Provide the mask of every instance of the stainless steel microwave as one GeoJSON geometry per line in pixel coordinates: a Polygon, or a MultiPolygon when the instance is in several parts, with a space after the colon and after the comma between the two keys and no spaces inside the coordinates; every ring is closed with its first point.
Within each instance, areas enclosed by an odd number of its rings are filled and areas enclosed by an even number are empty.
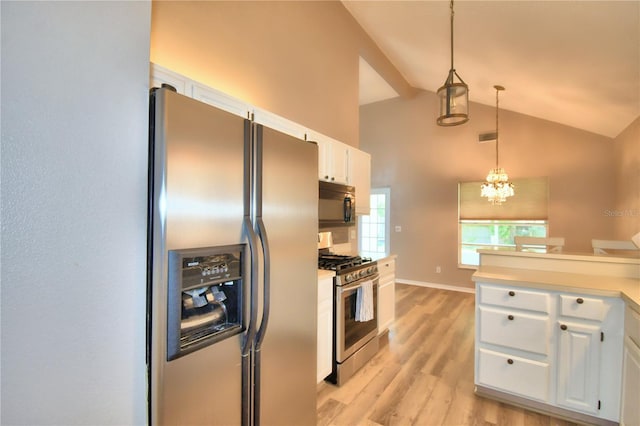
{"type": "Polygon", "coordinates": [[[355,188],[351,186],[321,181],[319,183],[319,227],[323,228],[339,226],[350,226],[355,224],[355,188]]]}

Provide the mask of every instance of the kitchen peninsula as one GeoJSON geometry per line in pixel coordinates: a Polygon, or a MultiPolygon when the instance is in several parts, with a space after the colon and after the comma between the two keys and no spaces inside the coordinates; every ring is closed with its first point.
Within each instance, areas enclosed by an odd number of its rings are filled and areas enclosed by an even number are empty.
{"type": "Polygon", "coordinates": [[[640,386],[640,258],[606,255],[501,251],[480,250],[480,267],[473,276],[476,287],[475,385],[477,394],[576,421],[592,424],[639,424],[640,410],[637,397],[640,386]]]}

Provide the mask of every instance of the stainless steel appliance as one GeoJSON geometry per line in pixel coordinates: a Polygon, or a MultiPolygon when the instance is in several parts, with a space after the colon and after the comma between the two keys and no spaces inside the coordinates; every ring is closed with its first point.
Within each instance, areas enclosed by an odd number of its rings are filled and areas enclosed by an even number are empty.
{"type": "Polygon", "coordinates": [[[340,255],[329,253],[325,250],[320,250],[319,261],[319,268],[337,271],[334,280],[334,333],[333,366],[332,374],[326,379],[340,386],[352,376],[376,354],[378,350],[377,298],[379,279],[377,264],[370,259],[357,256],[340,255]],[[372,310],[370,317],[364,319],[359,313],[363,303],[363,290],[368,287],[371,291],[370,302],[372,310]]]}
{"type": "Polygon", "coordinates": [[[350,226],[355,225],[355,188],[351,186],[321,181],[319,183],[319,228],[325,228],[339,226],[350,226]]]}
{"type": "Polygon", "coordinates": [[[318,152],[315,144],[296,139],[251,121],[178,94],[168,88],[153,89],[150,99],[150,139],[148,275],[148,339],[149,423],[156,425],[310,425],[316,423],[316,352],[318,184],[317,177],[318,152]]]}

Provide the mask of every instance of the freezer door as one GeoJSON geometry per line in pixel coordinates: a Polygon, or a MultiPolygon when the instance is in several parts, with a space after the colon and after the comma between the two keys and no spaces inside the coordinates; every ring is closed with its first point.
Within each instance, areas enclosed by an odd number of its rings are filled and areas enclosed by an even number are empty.
{"type": "Polygon", "coordinates": [[[296,139],[268,128],[263,128],[262,195],[262,215],[268,239],[270,256],[270,312],[267,331],[260,349],[259,359],[261,376],[258,384],[260,420],[260,425],[316,425],[316,415],[317,243],[318,221],[318,182],[317,178],[318,156],[317,145],[296,139]]]}
{"type": "Polygon", "coordinates": [[[197,424],[218,425],[239,424],[241,419],[241,334],[230,337],[171,361],[167,361],[167,254],[169,250],[189,249],[245,243],[243,232],[244,143],[246,120],[166,89],[156,91],[152,150],[152,172],[150,214],[152,226],[151,284],[150,394],[150,424],[175,425],[197,424]]]}

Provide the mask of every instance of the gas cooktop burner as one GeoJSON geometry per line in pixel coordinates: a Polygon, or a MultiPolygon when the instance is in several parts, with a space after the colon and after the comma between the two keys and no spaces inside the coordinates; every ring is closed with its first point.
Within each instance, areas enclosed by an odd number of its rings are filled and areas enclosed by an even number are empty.
{"type": "Polygon", "coordinates": [[[320,269],[333,270],[339,273],[344,270],[371,262],[371,258],[366,257],[343,255],[329,253],[319,254],[318,267],[320,269]]]}

